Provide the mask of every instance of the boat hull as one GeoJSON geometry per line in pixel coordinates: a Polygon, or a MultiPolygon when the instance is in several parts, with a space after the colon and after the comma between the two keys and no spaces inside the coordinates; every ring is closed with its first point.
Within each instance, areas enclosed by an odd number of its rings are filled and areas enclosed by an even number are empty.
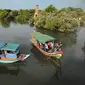
{"type": "MultiPolygon", "coordinates": [[[[20,61],[22,61],[22,58],[16,58],[18,59],[8,60],[4,60],[0,59],[0,63],[9,63],[7,64],[14,63],[20,61]]],[[[27,59],[30,55],[31,54],[27,54],[23,59],[23,60],[27,59]]]]}

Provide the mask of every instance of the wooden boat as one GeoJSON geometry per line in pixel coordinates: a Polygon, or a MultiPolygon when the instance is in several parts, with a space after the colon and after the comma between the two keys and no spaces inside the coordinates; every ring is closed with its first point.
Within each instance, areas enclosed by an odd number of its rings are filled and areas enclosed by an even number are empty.
{"type": "Polygon", "coordinates": [[[39,46],[37,42],[43,43],[44,44],[49,41],[52,41],[54,43],[55,38],[52,37],[41,33],[39,32],[33,32],[31,41],[34,46],[42,53],[46,56],[47,56],[49,60],[50,57],[56,57],[54,58],[60,59],[63,55],[64,52],[63,49],[59,52],[53,53],[46,52],[45,50],[39,48],[39,46]]]}
{"type": "Polygon", "coordinates": [[[0,63],[12,63],[20,61],[24,61],[26,59],[31,55],[29,54],[20,54],[19,47],[20,45],[19,44],[15,44],[9,43],[0,42],[0,63]]]}

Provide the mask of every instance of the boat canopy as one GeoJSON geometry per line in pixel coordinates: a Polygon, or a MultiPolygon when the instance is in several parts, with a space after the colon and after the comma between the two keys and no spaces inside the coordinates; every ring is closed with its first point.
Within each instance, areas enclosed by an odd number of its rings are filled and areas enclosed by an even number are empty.
{"type": "Polygon", "coordinates": [[[35,32],[35,36],[36,40],[37,40],[42,43],[44,44],[45,43],[49,41],[55,40],[57,38],[54,38],[45,34],[43,34],[39,32],[35,32]]]}
{"type": "Polygon", "coordinates": [[[19,44],[17,44],[7,43],[7,45],[1,48],[1,50],[5,50],[12,51],[16,51],[16,50],[19,46],[19,44]]]}
{"type": "Polygon", "coordinates": [[[7,44],[4,42],[0,42],[0,48],[5,47],[3,46],[7,44]]]}

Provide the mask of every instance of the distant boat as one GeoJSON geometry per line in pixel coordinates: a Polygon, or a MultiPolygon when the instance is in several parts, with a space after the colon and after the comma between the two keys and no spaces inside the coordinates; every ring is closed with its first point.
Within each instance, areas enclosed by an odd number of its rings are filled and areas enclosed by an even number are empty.
{"type": "Polygon", "coordinates": [[[12,63],[20,61],[24,61],[26,59],[31,55],[29,54],[20,54],[19,47],[21,45],[17,44],[14,44],[10,43],[0,42],[0,63],[12,63]]]}
{"type": "Polygon", "coordinates": [[[41,33],[39,32],[33,32],[31,41],[34,46],[42,53],[47,57],[49,58],[52,57],[56,57],[54,58],[60,59],[63,55],[64,52],[62,48],[61,51],[55,53],[53,52],[54,53],[50,52],[52,53],[47,52],[44,50],[39,48],[39,46],[37,42],[45,44],[46,42],[53,41],[54,43],[55,38],[52,37],[41,33]]]}

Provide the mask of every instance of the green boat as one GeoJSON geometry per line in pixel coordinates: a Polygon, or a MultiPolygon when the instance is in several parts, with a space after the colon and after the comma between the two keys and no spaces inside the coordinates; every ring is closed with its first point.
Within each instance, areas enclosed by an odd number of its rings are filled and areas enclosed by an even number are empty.
{"type": "Polygon", "coordinates": [[[21,45],[17,44],[9,43],[0,42],[0,63],[14,63],[19,61],[23,61],[29,57],[31,55],[29,54],[20,54],[19,47],[21,45]]]}
{"type": "Polygon", "coordinates": [[[61,51],[54,53],[56,52],[47,52],[45,47],[45,43],[50,42],[52,42],[54,46],[55,42],[53,42],[57,39],[55,38],[45,34],[43,34],[39,32],[34,32],[32,33],[32,37],[31,41],[34,46],[43,54],[47,57],[48,57],[48,59],[51,57],[55,57],[56,59],[60,59],[63,55],[64,54],[64,50],[62,48],[61,51]],[[40,45],[41,42],[43,45],[43,49],[41,49],[39,45],[40,45]]]}

